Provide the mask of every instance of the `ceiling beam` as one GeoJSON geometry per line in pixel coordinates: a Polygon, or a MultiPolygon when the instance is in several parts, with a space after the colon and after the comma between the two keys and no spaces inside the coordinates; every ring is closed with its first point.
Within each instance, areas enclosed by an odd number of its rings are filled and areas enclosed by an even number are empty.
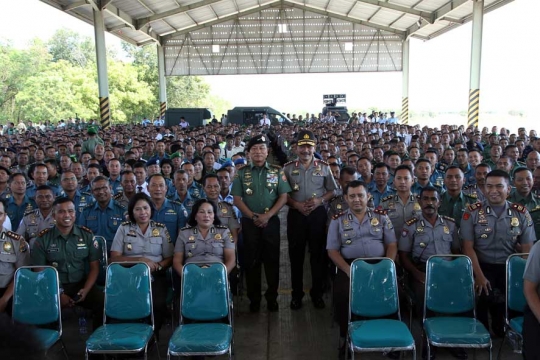
{"type": "Polygon", "coordinates": [[[239,17],[244,16],[264,10],[272,7],[276,7],[276,4],[280,2],[278,0],[277,1],[245,10],[237,13],[217,19],[198,25],[193,25],[186,28],[180,29],[177,31],[168,35],[160,37],[164,46],[166,41],[178,36],[205,28],[210,27],[214,25],[233,20],[239,17]]]}
{"type": "Polygon", "coordinates": [[[283,3],[298,9],[307,11],[330,17],[357,24],[388,32],[393,33],[400,36],[404,38],[406,34],[404,31],[399,30],[389,27],[362,20],[348,16],[343,15],[328,11],[323,10],[309,6],[285,0],[283,3]]]}
{"type": "Polygon", "coordinates": [[[393,10],[412,15],[420,17],[429,22],[432,22],[432,13],[418,10],[408,7],[383,1],[375,0],[358,0],[357,3],[363,3],[379,7],[385,9],[393,10]]]}
{"type": "Polygon", "coordinates": [[[202,0],[204,1],[197,2],[189,5],[183,6],[178,7],[178,8],[167,11],[144,18],[138,19],[136,23],[136,28],[139,29],[147,25],[151,22],[169,17],[175,15],[199,8],[213,4],[223,0],[202,0]]]}
{"type": "Polygon", "coordinates": [[[90,4],[86,1],[77,1],[79,2],[72,3],[68,5],[62,6],[61,7],[63,11],[70,11],[83,6],[89,5],[90,4]]]}
{"type": "Polygon", "coordinates": [[[135,22],[132,17],[123,11],[119,9],[115,6],[109,3],[104,9],[107,13],[111,15],[133,29],[135,29],[135,22]]]}
{"type": "Polygon", "coordinates": [[[462,6],[472,0],[451,0],[433,13],[432,22],[423,21],[419,20],[419,22],[414,24],[407,29],[406,33],[407,38],[413,35],[416,37],[418,37],[415,33],[426,26],[430,25],[443,18],[449,13],[454,10],[462,6]]]}

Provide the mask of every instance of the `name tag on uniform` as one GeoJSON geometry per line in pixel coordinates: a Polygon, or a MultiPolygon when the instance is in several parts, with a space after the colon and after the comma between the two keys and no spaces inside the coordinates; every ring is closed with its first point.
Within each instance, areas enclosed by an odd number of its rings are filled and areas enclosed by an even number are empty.
{"type": "Polygon", "coordinates": [[[87,220],[96,220],[97,218],[97,216],[91,216],[87,217],[87,220]]]}
{"type": "Polygon", "coordinates": [[[83,250],[87,249],[87,248],[86,244],[77,244],[77,249],[79,250],[83,250]]]}
{"type": "Polygon", "coordinates": [[[47,248],[47,253],[58,252],[59,252],[59,249],[57,248],[49,248],[48,250],[47,248]]]}

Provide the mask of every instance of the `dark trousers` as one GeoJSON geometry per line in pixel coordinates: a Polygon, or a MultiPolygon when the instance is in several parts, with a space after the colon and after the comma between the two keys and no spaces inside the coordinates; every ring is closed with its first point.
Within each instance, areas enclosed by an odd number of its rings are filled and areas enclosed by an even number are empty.
{"type": "Polygon", "coordinates": [[[275,301],[278,295],[279,277],[280,239],[280,221],[278,216],[273,216],[269,221],[267,226],[264,228],[257,227],[251,219],[246,218],[242,218],[243,246],[245,276],[247,288],[247,296],[253,304],[261,301],[261,265],[264,264],[265,272],[268,288],[265,294],[266,301],[275,301]]]}
{"type": "MultiPolygon", "coordinates": [[[[95,286],[93,286],[87,295],[84,301],[76,304],[86,309],[91,310],[92,314],[92,321],[93,331],[103,324],[104,298],[104,292],[95,286]]],[[[66,295],[72,298],[84,287],[85,280],[77,283],[68,283],[62,284],[62,286],[66,295]]]]}
{"type": "Polygon", "coordinates": [[[480,266],[484,275],[489,281],[491,286],[491,290],[487,296],[484,291],[479,298],[476,310],[478,320],[489,330],[488,312],[491,316],[491,330],[497,335],[501,335],[504,331],[505,301],[505,287],[506,271],[505,264],[489,264],[481,263],[480,266]]]}
{"type": "Polygon", "coordinates": [[[291,267],[292,295],[293,298],[301,299],[304,295],[303,288],[303,267],[305,256],[305,248],[307,242],[310,255],[310,260],[312,279],[312,287],[310,292],[311,298],[317,298],[322,297],[323,293],[324,278],[325,278],[328,260],[326,249],[326,227],[327,215],[324,206],[319,206],[307,216],[302,215],[299,211],[290,208],[288,214],[287,232],[291,267]]]}
{"type": "Polygon", "coordinates": [[[335,319],[339,326],[340,332],[340,337],[346,337],[347,333],[348,321],[349,301],[350,283],[350,279],[347,274],[340,270],[338,270],[333,284],[333,291],[334,315],[335,319]]]}
{"type": "MultiPolygon", "coordinates": [[[[13,296],[8,302],[5,309],[5,313],[11,317],[12,311],[12,304],[13,296]]],[[[0,297],[2,297],[5,293],[7,289],[7,287],[5,288],[0,288],[0,297]]]]}
{"type": "Polygon", "coordinates": [[[527,305],[524,312],[523,335],[523,358],[526,360],[540,360],[540,324],[533,313],[527,305]]]}

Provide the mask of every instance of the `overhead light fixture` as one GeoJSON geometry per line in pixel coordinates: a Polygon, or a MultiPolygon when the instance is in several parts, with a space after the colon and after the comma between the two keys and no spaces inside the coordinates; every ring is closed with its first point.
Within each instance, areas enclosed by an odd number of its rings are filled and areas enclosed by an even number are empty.
{"type": "Polygon", "coordinates": [[[417,22],[417,26],[420,27],[422,24],[422,19],[420,18],[417,22]]]}

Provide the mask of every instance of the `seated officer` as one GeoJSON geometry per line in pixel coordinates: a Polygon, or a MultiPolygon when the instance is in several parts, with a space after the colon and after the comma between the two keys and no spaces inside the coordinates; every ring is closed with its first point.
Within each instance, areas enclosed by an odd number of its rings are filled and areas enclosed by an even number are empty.
{"type": "Polygon", "coordinates": [[[334,293],[335,315],[340,327],[340,333],[341,343],[340,354],[344,354],[345,339],[347,332],[350,274],[350,264],[355,258],[378,257],[387,257],[394,260],[397,253],[397,245],[392,223],[384,210],[374,210],[367,207],[370,196],[367,191],[367,185],[361,181],[355,180],[346,185],[344,192],[344,197],[350,209],[335,217],[331,222],[328,230],[327,249],[329,257],[339,270],[334,282],[334,293]]]}
{"type": "Polygon", "coordinates": [[[98,244],[94,242],[92,233],[88,228],[75,225],[76,211],[73,201],[65,197],[56,199],[53,204],[52,215],[56,226],[44,230],[39,233],[31,251],[32,264],[36,266],[52,266],[57,269],[60,281],[61,307],[72,307],[76,304],[92,310],[93,320],[93,328],[95,329],[103,323],[103,309],[104,293],[94,286],[99,272],[99,262],[101,255],[98,244]]]}

